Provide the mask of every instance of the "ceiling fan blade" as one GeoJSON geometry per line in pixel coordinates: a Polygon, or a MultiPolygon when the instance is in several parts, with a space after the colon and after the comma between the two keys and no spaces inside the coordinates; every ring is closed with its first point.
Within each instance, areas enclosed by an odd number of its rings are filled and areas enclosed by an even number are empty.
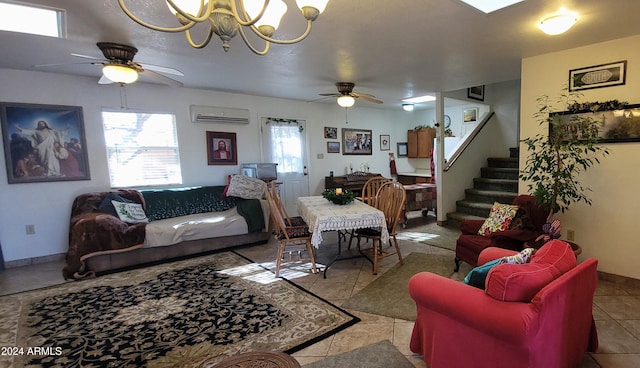
{"type": "Polygon", "coordinates": [[[70,55],[77,57],[88,59],[95,60],[103,60],[103,58],[100,58],[86,55],[73,53],[70,55]]]}
{"type": "Polygon", "coordinates": [[[338,97],[342,95],[338,93],[337,93],[322,93],[318,95],[323,96],[327,96],[338,97]]]}
{"type": "Polygon", "coordinates": [[[107,76],[102,75],[98,82],[98,84],[110,84],[114,83],[113,81],[106,77],[107,76]]]}
{"type": "Polygon", "coordinates": [[[352,96],[356,98],[362,99],[366,101],[378,104],[382,104],[383,102],[383,101],[371,96],[372,95],[365,94],[361,94],[353,93],[352,96]]]}
{"type": "Polygon", "coordinates": [[[167,67],[154,65],[150,64],[140,63],[139,65],[144,69],[156,72],[158,72],[166,74],[170,74],[180,76],[184,76],[184,73],[176,69],[167,67]]]}
{"type": "Polygon", "coordinates": [[[152,78],[155,79],[159,82],[173,87],[183,87],[184,85],[183,83],[155,72],[151,70],[146,69],[139,72],[144,75],[152,78]]]}
{"type": "Polygon", "coordinates": [[[72,65],[91,64],[95,64],[91,62],[76,62],[74,63],[55,63],[43,64],[33,65],[33,67],[37,68],[44,67],[61,66],[68,65],[72,65]]]}

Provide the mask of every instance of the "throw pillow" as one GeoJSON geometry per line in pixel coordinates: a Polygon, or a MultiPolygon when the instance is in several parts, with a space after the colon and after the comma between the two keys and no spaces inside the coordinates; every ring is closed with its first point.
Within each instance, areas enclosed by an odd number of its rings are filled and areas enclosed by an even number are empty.
{"type": "Polygon", "coordinates": [[[535,226],[531,217],[530,212],[528,207],[520,207],[517,212],[510,225],[509,229],[514,230],[535,230],[535,226]]]}
{"type": "Polygon", "coordinates": [[[134,202],[121,196],[114,192],[110,192],[105,195],[103,200],[98,208],[98,211],[106,213],[118,218],[118,215],[111,201],[115,201],[127,203],[132,203],[134,202]]]}
{"type": "Polygon", "coordinates": [[[531,248],[527,248],[512,256],[504,257],[500,259],[500,264],[521,264],[528,263],[535,251],[535,249],[531,248]]]}
{"type": "Polygon", "coordinates": [[[489,216],[485,221],[477,233],[483,236],[489,236],[492,232],[499,231],[503,231],[509,229],[509,227],[518,210],[518,206],[512,205],[502,204],[495,202],[491,209],[489,216]]]}
{"type": "Polygon", "coordinates": [[[117,214],[121,221],[128,223],[148,223],[149,221],[145,213],[141,204],[135,203],[129,203],[121,202],[113,200],[112,203],[114,207],[117,214]]]}
{"type": "Polygon", "coordinates": [[[227,196],[239,197],[245,199],[262,199],[266,188],[266,183],[262,180],[238,174],[232,176],[227,192],[227,196]]]}

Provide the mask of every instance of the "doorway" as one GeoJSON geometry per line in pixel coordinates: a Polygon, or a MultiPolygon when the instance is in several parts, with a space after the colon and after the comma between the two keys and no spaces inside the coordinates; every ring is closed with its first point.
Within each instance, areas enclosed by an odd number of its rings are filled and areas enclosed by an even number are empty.
{"type": "Polygon", "coordinates": [[[277,163],[278,181],[282,183],[279,187],[281,197],[288,213],[292,215],[297,214],[297,198],[309,195],[308,167],[306,151],[306,120],[301,120],[261,117],[262,156],[266,162],[277,163]]]}

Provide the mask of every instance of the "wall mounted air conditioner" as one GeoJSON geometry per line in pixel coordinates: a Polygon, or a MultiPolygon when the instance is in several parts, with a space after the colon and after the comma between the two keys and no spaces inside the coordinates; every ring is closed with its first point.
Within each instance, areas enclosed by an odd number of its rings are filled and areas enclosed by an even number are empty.
{"type": "Polygon", "coordinates": [[[239,124],[249,124],[250,112],[248,109],[221,107],[190,105],[190,109],[191,119],[193,123],[216,123],[239,124]]]}

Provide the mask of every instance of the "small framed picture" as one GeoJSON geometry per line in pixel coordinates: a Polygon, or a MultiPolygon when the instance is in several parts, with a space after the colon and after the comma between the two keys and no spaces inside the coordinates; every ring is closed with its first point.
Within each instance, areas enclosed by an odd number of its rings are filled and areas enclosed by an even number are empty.
{"type": "Polygon", "coordinates": [[[237,146],[236,133],[206,131],[207,147],[207,151],[208,165],[237,165],[237,146]]]}
{"type": "Polygon", "coordinates": [[[380,150],[383,151],[389,151],[390,149],[390,135],[380,135],[380,150]]]}
{"type": "Polygon", "coordinates": [[[324,127],[324,138],[327,139],[337,139],[338,137],[337,132],[337,128],[333,127],[324,127]]]}
{"type": "Polygon", "coordinates": [[[340,142],[327,142],[327,152],[330,153],[340,153],[340,142]]]}
{"type": "Polygon", "coordinates": [[[408,143],[406,142],[401,142],[397,143],[397,153],[398,157],[407,157],[408,155],[408,143]]]}
{"type": "Polygon", "coordinates": [[[463,112],[463,122],[466,123],[472,123],[477,121],[478,113],[478,108],[470,108],[468,109],[464,109],[463,112]]]}
{"type": "Polygon", "coordinates": [[[467,89],[467,97],[473,99],[481,101],[484,101],[484,91],[485,87],[486,86],[482,85],[481,86],[477,86],[471,87],[467,89]]]}

